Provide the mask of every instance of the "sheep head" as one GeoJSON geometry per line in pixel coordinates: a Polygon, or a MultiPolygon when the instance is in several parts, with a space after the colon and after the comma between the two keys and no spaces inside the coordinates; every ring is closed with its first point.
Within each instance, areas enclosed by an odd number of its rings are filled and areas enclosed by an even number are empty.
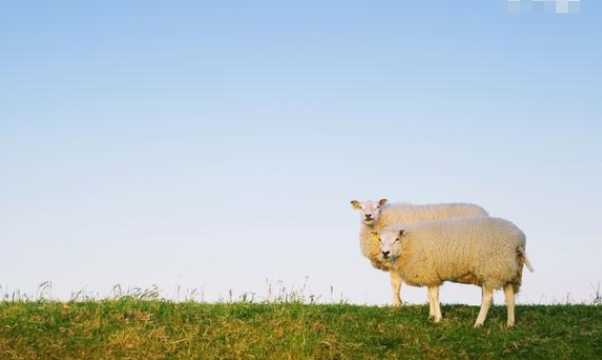
{"type": "Polygon", "coordinates": [[[396,227],[398,228],[385,228],[381,233],[375,232],[372,233],[373,239],[379,241],[380,245],[381,255],[383,259],[395,259],[401,256],[402,246],[402,237],[406,234],[406,230],[402,228],[396,227]]]}
{"type": "Polygon", "coordinates": [[[380,218],[381,209],[386,203],[388,199],[382,199],[377,202],[373,201],[365,201],[361,202],[356,200],[352,200],[351,203],[352,207],[356,210],[359,210],[361,214],[361,220],[365,225],[369,226],[373,226],[377,223],[380,218]]]}

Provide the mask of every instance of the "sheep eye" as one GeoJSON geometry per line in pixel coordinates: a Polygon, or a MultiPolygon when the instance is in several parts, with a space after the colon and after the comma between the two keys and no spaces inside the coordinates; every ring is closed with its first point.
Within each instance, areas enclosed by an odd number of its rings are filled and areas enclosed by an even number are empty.
{"type": "Polygon", "coordinates": [[[396,237],[395,242],[399,242],[400,240],[401,239],[397,238],[396,237]]]}

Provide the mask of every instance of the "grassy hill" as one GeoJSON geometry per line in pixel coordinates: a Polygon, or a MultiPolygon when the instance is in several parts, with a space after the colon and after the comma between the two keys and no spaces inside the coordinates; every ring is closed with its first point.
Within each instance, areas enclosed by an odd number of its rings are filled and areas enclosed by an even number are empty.
{"type": "Polygon", "coordinates": [[[0,359],[78,359],[278,359],[573,359],[602,359],[602,306],[575,305],[517,306],[517,325],[509,330],[505,326],[505,306],[493,306],[483,329],[473,329],[472,325],[478,313],[478,307],[455,305],[443,306],[444,320],[438,325],[427,322],[428,306],[407,306],[399,309],[341,304],[325,305],[307,305],[300,303],[251,304],[247,303],[211,304],[190,302],[182,303],[125,298],[117,300],[86,301],[65,303],[46,301],[0,302],[0,359]]]}

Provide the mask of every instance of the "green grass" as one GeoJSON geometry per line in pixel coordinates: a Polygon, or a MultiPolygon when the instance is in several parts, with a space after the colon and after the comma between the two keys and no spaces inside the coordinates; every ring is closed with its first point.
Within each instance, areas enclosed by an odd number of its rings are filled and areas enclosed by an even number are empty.
{"type": "Polygon", "coordinates": [[[575,305],[517,306],[517,325],[509,330],[505,326],[505,306],[493,306],[483,329],[473,329],[472,325],[478,313],[478,307],[457,305],[443,306],[444,320],[438,325],[427,320],[428,306],[407,306],[399,309],[341,304],[325,305],[294,303],[251,304],[247,303],[213,304],[191,302],[179,303],[157,300],[142,300],[128,297],[117,300],[82,301],[65,303],[48,301],[0,301],[0,359],[205,359],[500,359],[602,359],[602,306],[575,305]]]}

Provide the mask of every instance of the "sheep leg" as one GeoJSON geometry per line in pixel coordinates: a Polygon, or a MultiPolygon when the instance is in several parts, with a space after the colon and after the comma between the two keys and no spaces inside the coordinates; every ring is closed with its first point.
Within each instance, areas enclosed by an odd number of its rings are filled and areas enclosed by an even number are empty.
{"type": "Polygon", "coordinates": [[[400,293],[402,284],[402,280],[401,279],[395,270],[389,270],[391,285],[393,292],[393,305],[394,307],[398,307],[402,305],[402,303],[400,293]]]}
{"type": "Polygon", "coordinates": [[[476,321],[474,325],[475,328],[482,326],[485,320],[490,306],[492,301],[493,290],[483,284],[482,289],[482,302],[480,311],[476,321]]]}
{"type": "Polygon", "coordinates": [[[439,286],[429,286],[428,289],[430,296],[431,303],[433,308],[434,316],[434,322],[437,323],[442,319],[442,316],[439,301],[439,286]]]}
{"type": "Polygon", "coordinates": [[[434,303],[432,298],[431,293],[429,289],[427,289],[427,296],[429,303],[429,319],[434,319],[435,317],[435,310],[434,303]]]}
{"type": "Polygon", "coordinates": [[[440,306],[439,293],[439,286],[437,286],[434,298],[434,302],[435,306],[436,317],[435,322],[439,322],[442,318],[442,314],[440,306]]]}
{"type": "Polygon", "coordinates": [[[507,309],[507,326],[510,327],[514,325],[515,323],[515,313],[514,309],[515,299],[514,289],[512,284],[507,284],[504,288],[505,297],[506,301],[507,309]]]}

